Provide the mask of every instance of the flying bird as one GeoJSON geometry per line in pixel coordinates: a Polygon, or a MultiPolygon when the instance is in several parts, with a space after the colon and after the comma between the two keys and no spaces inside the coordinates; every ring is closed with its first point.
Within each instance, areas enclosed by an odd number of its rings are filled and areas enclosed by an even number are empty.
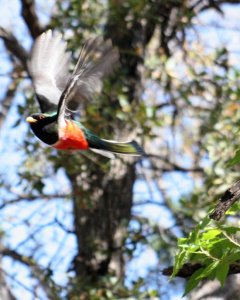
{"type": "Polygon", "coordinates": [[[64,150],[85,150],[89,149],[93,151],[113,159],[114,154],[121,154],[137,156],[144,154],[143,149],[138,145],[136,141],[120,142],[103,139],[99,137],[80,123],[73,119],[74,112],[78,111],[81,102],[87,100],[91,100],[96,93],[100,93],[102,86],[102,81],[105,76],[110,74],[118,60],[119,55],[117,48],[112,46],[111,40],[104,41],[102,37],[93,38],[88,40],[82,48],[76,65],[71,75],[68,70],[70,63],[70,54],[67,50],[67,44],[63,40],[61,34],[54,34],[50,29],[37,38],[32,48],[28,64],[28,68],[40,107],[41,113],[34,113],[26,119],[35,135],[43,142],[57,149],[64,150]]]}

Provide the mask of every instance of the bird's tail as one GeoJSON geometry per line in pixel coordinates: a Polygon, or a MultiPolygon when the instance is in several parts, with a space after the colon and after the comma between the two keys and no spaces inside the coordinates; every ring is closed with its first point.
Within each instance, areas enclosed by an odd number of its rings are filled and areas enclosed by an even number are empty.
{"type": "Polygon", "coordinates": [[[109,151],[110,153],[127,155],[136,156],[140,156],[144,154],[144,150],[140,147],[136,141],[124,142],[109,141],[109,140],[100,139],[100,141],[98,141],[97,145],[92,146],[91,149],[92,150],[100,154],[110,157],[112,155],[108,155],[109,151]]]}

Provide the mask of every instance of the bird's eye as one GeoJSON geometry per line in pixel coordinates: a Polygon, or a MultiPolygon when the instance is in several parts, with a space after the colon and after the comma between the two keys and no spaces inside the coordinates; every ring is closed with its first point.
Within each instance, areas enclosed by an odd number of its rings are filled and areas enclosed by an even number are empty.
{"type": "Polygon", "coordinates": [[[45,116],[44,115],[40,115],[39,118],[41,120],[45,118],[45,116]]]}

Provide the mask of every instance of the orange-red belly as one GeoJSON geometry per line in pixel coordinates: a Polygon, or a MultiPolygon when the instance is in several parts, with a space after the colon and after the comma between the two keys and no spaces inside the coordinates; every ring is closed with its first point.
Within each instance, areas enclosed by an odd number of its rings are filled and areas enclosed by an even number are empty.
{"type": "Polygon", "coordinates": [[[54,148],[63,150],[72,149],[85,150],[89,148],[89,146],[84,134],[82,130],[73,122],[69,120],[65,120],[66,124],[66,126],[60,130],[59,135],[59,139],[57,143],[53,145],[54,148]]]}

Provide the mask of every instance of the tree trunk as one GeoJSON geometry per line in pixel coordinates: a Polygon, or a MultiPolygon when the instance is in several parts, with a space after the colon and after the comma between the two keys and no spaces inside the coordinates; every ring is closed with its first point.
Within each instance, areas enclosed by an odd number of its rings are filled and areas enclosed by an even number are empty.
{"type": "Polygon", "coordinates": [[[121,280],[124,275],[124,262],[122,249],[126,235],[127,228],[131,215],[133,185],[135,180],[135,164],[125,162],[119,159],[112,161],[110,170],[105,174],[100,167],[90,164],[88,172],[79,174],[79,175],[68,173],[68,176],[72,184],[73,192],[73,203],[74,223],[77,241],[77,254],[74,260],[74,268],[79,282],[84,283],[92,283],[96,281],[102,276],[110,272],[115,275],[121,280]]]}

